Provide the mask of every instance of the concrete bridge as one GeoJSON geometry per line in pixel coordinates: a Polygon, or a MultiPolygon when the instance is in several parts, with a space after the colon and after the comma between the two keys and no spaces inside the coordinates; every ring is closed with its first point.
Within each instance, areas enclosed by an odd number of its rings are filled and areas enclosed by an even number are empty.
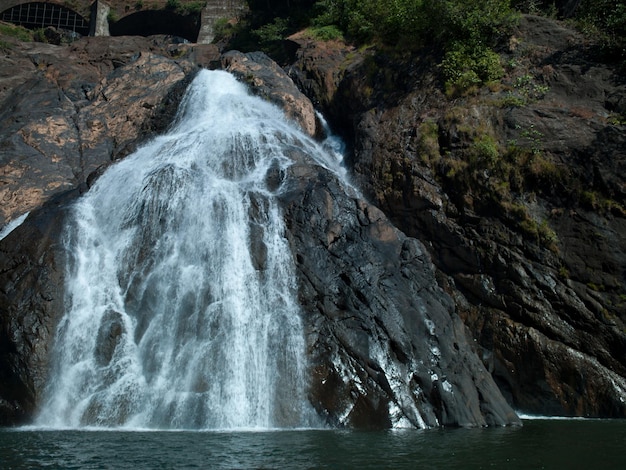
{"type": "Polygon", "coordinates": [[[33,29],[44,28],[49,26],[73,31],[81,35],[103,36],[110,35],[136,35],[147,36],[157,34],[167,34],[181,37],[191,42],[210,43],[214,38],[214,27],[217,20],[240,17],[245,8],[245,0],[208,0],[204,1],[190,0],[136,0],[131,5],[125,0],[0,0],[0,20],[33,29]]]}

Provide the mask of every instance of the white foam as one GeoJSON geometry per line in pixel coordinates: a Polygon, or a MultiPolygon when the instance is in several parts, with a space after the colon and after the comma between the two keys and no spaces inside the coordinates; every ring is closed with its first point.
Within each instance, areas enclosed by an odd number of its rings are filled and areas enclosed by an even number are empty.
{"type": "Polygon", "coordinates": [[[27,212],[6,224],[0,230],[0,240],[4,239],[8,235],[25,221],[29,214],[29,212],[27,212]]]}

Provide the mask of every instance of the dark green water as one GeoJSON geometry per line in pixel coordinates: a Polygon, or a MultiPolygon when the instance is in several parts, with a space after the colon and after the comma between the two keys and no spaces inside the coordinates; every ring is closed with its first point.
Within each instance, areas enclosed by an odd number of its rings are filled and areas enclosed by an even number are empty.
{"type": "Polygon", "coordinates": [[[213,432],[157,432],[0,430],[0,469],[46,468],[51,469],[213,469],[453,469],[543,469],[626,469],[626,421],[572,420],[529,420],[520,428],[470,429],[370,432],[340,431],[213,432]]]}

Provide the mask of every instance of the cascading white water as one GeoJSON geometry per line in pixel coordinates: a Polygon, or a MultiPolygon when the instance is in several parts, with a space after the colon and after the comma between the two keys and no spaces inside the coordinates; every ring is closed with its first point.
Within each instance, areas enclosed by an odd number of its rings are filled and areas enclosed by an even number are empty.
{"type": "Polygon", "coordinates": [[[190,86],[171,131],[107,170],[74,208],[72,225],[68,230],[67,249],[70,256],[66,287],[67,309],[57,331],[50,382],[37,424],[51,427],[110,426],[149,428],[262,428],[311,426],[316,422],[306,398],[305,346],[297,302],[293,262],[285,239],[283,221],[275,199],[278,183],[267,175],[283,171],[291,163],[286,153],[295,146],[304,150],[323,166],[338,166],[335,158],[286,121],[279,109],[247,93],[245,87],[224,71],[201,71],[190,86]]]}

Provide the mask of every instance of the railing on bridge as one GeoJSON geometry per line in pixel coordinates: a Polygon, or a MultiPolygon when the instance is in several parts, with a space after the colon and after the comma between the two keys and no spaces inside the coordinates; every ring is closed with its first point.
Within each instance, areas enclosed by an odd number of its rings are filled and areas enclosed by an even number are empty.
{"type": "MultiPolygon", "coordinates": [[[[63,0],[0,0],[0,20],[33,29],[37,29],[52,26],[58,29],[70,30],[82,35],[114,35],[118,34],[133,35],[166,34],[179,36],[193,42],[212,42],[214,35],[214,24],[218,19],[238,17],[245,9],[246,4],[245,0],[207,0],[201,12],[194,14],[185,13],[184,7],[180,12],[165,8],[166,0],[155,0],[153,4],[140,11],[133,11],[128,5],[123,11],[112,9],[105,0],[89,0],[91,13],[88,18],[80,14],[88,14],[85,1],[80,13],[62,4],[63,0]],[[120,18],[114,23],[109,22],[109,16],[120,18]]],[[[182,7],[196,2],[189,0],[180,0],[182,7]]]]}
{"type": "Polygon", "coordinates": [[[59,5],[51,3],[38,3],[35,2],[19,4],[1,13],[0,20],[23,26],[31,29],[42,28],[49,26],[53,26],[57,28],[70,30],[86,36],[89,32],[89,21],[74,11],[59,5]]]}

